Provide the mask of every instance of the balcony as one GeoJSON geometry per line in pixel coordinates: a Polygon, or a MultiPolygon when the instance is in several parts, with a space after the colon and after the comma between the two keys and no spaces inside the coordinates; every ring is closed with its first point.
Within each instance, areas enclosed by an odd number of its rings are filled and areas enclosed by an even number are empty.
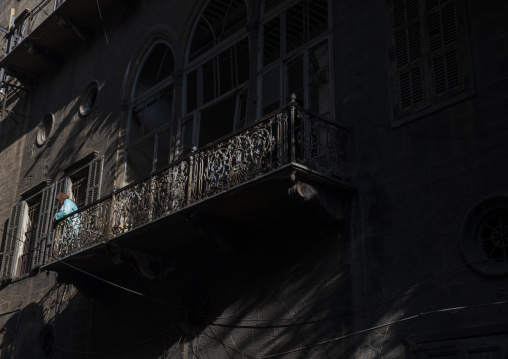
{"type": "Polygon", "coordinates": [[[81,0],[44,0],[32,9],[26,9],[16,16],[14,25],[4,37],[7,41],[4,54],[0,59],[0,67],[6,69],[9,73],[18,77],[22,77],[24,73],[35,74],[51,69],[55,69],[62,64],[64,57],[82,43],[90,40],[97,34],[103,34],[102,25],[122,10],[122,2],[102,1],[99,8],[95,1],[81,0]]]}
{"type": "MultiPolygon", "coordinates": [[[[340,221],[344,219],[344,200],[350,190],[344,178],[348,156],[349,129],[303,109],[292,102],[287,106],[185,157],[144,179],[116,191],[58,221],[53,239],[45,244],[47,261],[43,268],[57,271],[66,269],[69,264],[91,273],[104,273],[114,263],[137,261],[140,253],[156,258],[198,248],[208,241],[215,240],[233,246],[240,240],[255,234],[256,238],[266,238],[261,233],[268,230],[273,234],[284,224],[281,237],[290,235],[290,226],[297,233],[307,230],[313,234],[320,221],[340,221]]],[[[135,263],[139,270],[142,263],[135,263]]]]}

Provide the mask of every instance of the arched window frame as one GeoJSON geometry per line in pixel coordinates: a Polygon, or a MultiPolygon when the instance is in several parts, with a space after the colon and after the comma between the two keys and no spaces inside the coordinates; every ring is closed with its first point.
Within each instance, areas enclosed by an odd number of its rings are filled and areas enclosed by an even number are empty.
{"type": "MultiPolygon", "coordinates": [[[[246,2],[242,0],[245,7],[246,17],[246,25],[237,29],[224,38],[219,39],[215,38],[213,46],[191,60],[191,48],[198,25],[211,1],[208,1],[196,18],[186,49],[183,94],[182,100],[183,116],[179,122],[177,138],[178,142],[177,147],[180,155],[188,153],[194,146],[201,147],[210,142],[202,139],[199,131],[203,129],[201,122],[204,112],[211,111],[222,102],[231,100],[234,104],[233,117],[229,132],[236,130],[245,124],[245,118],[250,67],[253,56],[250,50],[250,41],[247,30],[248,16],[248,8],[246,2]],[[220,74],[219,56],[229,50],[232,55],[231,61],[237,66],[238,54],[237,46],[246,46],[247,55],[247,69],[244,81],[239,80],[238,68],[234,68],[232,79],[233,85],[225,92],[218,91],[211,100],[204,101],[203,78],[204,66],[211,62],[213,66],[213,75],[218,83],[221,79],[220,74]],[[191,87],[189,78],[195,74],[196,78],[196,89],[195,105],[191,105],[189,93],[191,87]]],[[[207,136],[215,141],[221,137],[207,136]]],[[[215,87],[221,84],[214,83],[215,87]]]]}
{"type": "MultiPolygon", "coordinates": [[[[157,39],[151,43],[147,50],[143,52],[144,54],[139,64],[136,68],[136,73],[130,93],[130,105],[128,113],[128,117],[124,150],[123,185],[127,185],[148,175],[152,172],[164,167],[170,163],[172,155],[171,128],[175,117],[174,108],[175,91],[174,86],[174,52],[172,46],[168,41],[161,39],[157,39]],[[157,96],[161,96],[165,90],[169,93],[168,99],[170,100],[171,108],[170,118],[162,124],[145,133],[144,132],[137,138],[133,137],[133,120],[135,112],[147,102],[157,96]],[[137,92],[140,76],[155,47],[160,44],[167,46],[173,57],[173,68],[170,75],[162,79],[149,88],[138,94],[137,92]],[[136,175],[129,174],[129,151],[133,151],[145,141],[149,141],[153,136],[152,146],[152,164],[136,175]],[[167,142],[167,156],[162,156],[164,152],[159,150],[163,142],[167,142]]],[[[161,97],[157,97],[157,104],[161,97]]]]}

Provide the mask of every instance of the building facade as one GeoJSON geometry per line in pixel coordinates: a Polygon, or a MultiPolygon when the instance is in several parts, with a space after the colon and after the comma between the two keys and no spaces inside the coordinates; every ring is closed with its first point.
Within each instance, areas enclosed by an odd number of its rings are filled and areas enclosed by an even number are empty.
{"type": "Polygon", "coordinates": [[[1,0],[0,5],[1,56],[0,111],[0,215],[2,239],[0,301],[0,358],[506,358],[508,354],[508,204],[506,123],[508,92],[508,6],[504,1],[454,0],[399,0],[360,2],[329,0],[190,0],[186,2],[159,0],[1,0]],[[61,206],[55,195],[64,192],[79,209],[55,221],[61,206]]]}

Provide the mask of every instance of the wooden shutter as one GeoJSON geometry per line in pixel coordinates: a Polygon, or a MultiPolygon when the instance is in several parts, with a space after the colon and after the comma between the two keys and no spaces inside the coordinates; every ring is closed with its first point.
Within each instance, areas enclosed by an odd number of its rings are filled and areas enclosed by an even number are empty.
{"type": "Polygon", "coordinates": [[[430,54],[432,74],[433,94],[433,102],[445,99],[464,89],[464,77],[462,67],[460,64],[460,47],[458,42],[459,34],[459,24],[455,2],[449,1],[444,1],[438,2],[434,0],[427,0],[426,6],[428,11],[427,20],[428,43],[430,54]]]}
{"type": "MultiPolygon", "coordinates": [[[[68,177],[64,177],[58,180],[54,186],[54,190],[52,198],[52,205],[50,211],[51,215],[49,219],[49,223],[53,223],[55,215],[58,211],[60,209],[60,205],[56,197],[57,194],[62,192],[67,193],[68,183],[68,177]]],[[[46,245],[47,251],[47,257],[51,256],[52,251],[53,243],[56,232],[55,230],[51,225],[48,231],[48,236],[46,245]]]]}
{"type": "Polygon", "coordinates": [[[17,262],[17,254],[21,236],[23,229],[23,218],[28,206],[25,201],[21,201],[12,205],[7,231],[1,270],[1,280],[11,278],[17,262]]]}
{"type": "Polygon", "coordinates": [[[396,113],[407,113],[423,106],[424,98],[424,60],[422,54],[422,27],[420,13],[420,5],[419,0],[394,0],[393,3],[394,51],[393,49],[396,76],[397,80],[396,87],[398,90],[398,104],[396,113]]]}
{"type": "Polygon", "coordinates": [[[100,198],[101,185],[102,181],[103,167],[103,162],[104,157],[100,157],[92,161],[89,166],[87,187],[86,200],[85,204],[89,204],[94,201],[100,198]]]}
{"type": "Polygon", "coordinates": [[[42,195],[40,207],[40,212],[38,220],[37,231],[35,239],[33,256],[32,259],[32,269],[43,264],[46,258],[46,243],[49,236],[48,230],[53,219],[52,216],[52,210],[54,198],[53,192],[55,185],[47,186],[42,192],[42,195]]]}

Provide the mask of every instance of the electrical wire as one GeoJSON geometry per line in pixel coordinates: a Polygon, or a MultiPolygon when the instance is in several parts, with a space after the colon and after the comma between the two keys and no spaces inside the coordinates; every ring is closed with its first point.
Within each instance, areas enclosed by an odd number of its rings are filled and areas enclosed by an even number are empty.
{"type": "Polygon", "coordinates": [[[144,294],[125,287],[121,286],[117,284],[100,277],[67,263],[60,259],[57,259],[56,261],[63,264],[68,266],[75,270],[87,275],[98,280],[120,289],[147,299],[154,301],[158,303],[180,309],[187,309],[181,306],[163,301],[153,297],[148,296],[144,294]]]}
{"type": "MultiPolygon", "coordinates": [[[[508,300],[506,301],[500,301],[473,305],[450,307],[422,312],[400,319],[387,323],[371,327],[337,337],[299,348],[264,356],[254,356],[248,355],[230,347],[216,338],[215,339],[217,341],[245,357],[249,359],[268,359],[277,357],[302,351],[306,351],[312,348],[328,344],[333,342],[337,342],[341,340],[361,334],[367,333],[379,329],[389,327],[393,325],[399,324],[427,316],[432,314],[452,312],[456,312],[462,310],[490,306],[508,304],[508,300]]],[[[212,339],[213,339],[205,333],[205,332],[202,333],[212,339]]]]}
{"type": "Polygon", "coordinates": [[[99,4],[99,0],[96,1],[99,14],[100,19],[106,41],[106,42],[109,46],[109,42],[108,38],[104,24],[100,8],[99,4]]]}

